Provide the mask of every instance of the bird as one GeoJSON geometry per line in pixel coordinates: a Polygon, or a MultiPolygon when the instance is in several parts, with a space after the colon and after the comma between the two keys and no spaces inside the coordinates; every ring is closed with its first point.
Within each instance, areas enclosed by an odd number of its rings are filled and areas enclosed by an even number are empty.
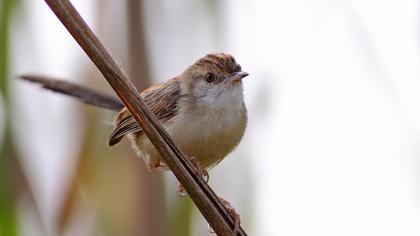
{"type": "MultiPolygon", "coordinates": [[[[175,143],[190,159],[199,175],[208,178],[208,170],[220,163],[224,158],[238,146],[245,132],[247,124],[247,110],[244,102],[242,78],[248,77],[248,73],[243,71],[233,56],[227,53],[212,53],[204,56],[191,65],[179,75],[164,82],[156,84],[142,91],[140,95],[148,107],[154,114],[168,133],[173,139],[175,143]]],[[[113,146],[119,143],[123,138],[127,137],[138,157],[143,159],[148,170],[152,172],[169,170],[167,165],[141,128],[128,109],[118,100],[105,94],[65,81],[48,79],[42,76],[22,75],[22,79],[41,84],[46,88],[67,95],[75,97],[86,103],[103,108],[119,111],[114,120],[114,127],[108,139],[108,145],[113,146]]],[[[219,197],[222,203],[235,220],[235,231],[239,230],[240,216],[228,201],[219,197]]],[[[183,196],[184,190],[180,184],[177,188],[177,193],[183,196]]]]}
{"type": "MultiPolygon", "coordinates": [[[[237,147],[243,136],[247,125],[247,111],[244,101],[242,79],[249,74],[242,71],[240,66],[230,54],[221,53],[207,55],[194,63],[178,76],[165,82],[154,85],[140,93],[146,104],[157,117],[174,141],[191,159],[197,168],[206,175],[205,170],[215,166],[237,147]]],[[[121,141],[123,137],[128,137],[134,150],[144,161],[149,171],[169,170],[158,152],[151,143],[129,111],[124,107],[116,116],[114,123],[115,127],[108,140],[108,145],[113,146],[121,141]]]]}

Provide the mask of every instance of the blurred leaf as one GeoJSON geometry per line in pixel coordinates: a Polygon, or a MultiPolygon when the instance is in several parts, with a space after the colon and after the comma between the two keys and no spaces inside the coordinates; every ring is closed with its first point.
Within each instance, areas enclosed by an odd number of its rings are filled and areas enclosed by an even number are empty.
{"type": "Polygon", "coordinates": [[[82,143],[83,144],[80,150],[75,152],[78,159],[75,167],[74,174],[71,179],[67,188],[62,202],[57,221],[57,228],[62,235],[67,229],[69,223],[76,213],[75,211],[78,207],[77,203],[79,203],[82,199],[87,200],[81,196],[84,191],[86,195],[92,194],[93,177],[95,174],[96,165],[94,157],[98,156],[97,146],[95,144],[98,139],[98,124],[97,120],[100,119],[97,112],[89,111],[86,107],[85,112],[85,119],[86,123],[82,143]]]}
{"type": "Polygon", "coordinates": [[[179,198],[175,200],[175,206],[171,208],[173,212],[168,219],[169,220],[168,224],[169,228],[167,234],[168,235],[187,236],[191,235],[192,231],[192,219],[193,205],[192,200],[188,197],[179,198]]]}
{"type": "Polygon", "coordinates": [[[9,75],[8,55],[9,53],[9,30],[10,16],[12,15],[12,11],[14,6],[18,1],[10,0],[2,0],[0,7],[0,91],[2,92],[5,99],[8,99],[8,81],[7,79],[9,75]]]}
{"type": "Polygon", "coordinates": [[[16,195],[17,187],[13,182],[18,181],[15,176],[22,173],[17,162],[16,156],[14,154],[14,146],[10,126],[9,112],[10,102],[8,85],[9,71],[9,33],[10,19],[13,11],[18,1],[14,0],[3,0],[0,4],[0,94],[3,99],[5,107],[5,115],[4,113],[6,123],[3,135],[3,141],[0,145],[0,235],[6,235],[11,236],[18,235],[18,225],[16,213],[16,195]]]}

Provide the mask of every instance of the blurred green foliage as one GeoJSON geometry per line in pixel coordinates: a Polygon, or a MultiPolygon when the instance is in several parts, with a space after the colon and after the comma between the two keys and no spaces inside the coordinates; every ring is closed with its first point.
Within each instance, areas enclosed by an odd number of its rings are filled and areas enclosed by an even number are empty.
{"type": "Polygon", "coordinates": [[[13,177],[17,171],[13,167],[18,167],[16,157],[14,154],[14,146],[10,124],[9,110],[10,106],[10,98],[8,82],[9,75],[9,44],[10,22],[11,17],[19,1],[17,0],[2,0],[0,3],[0,80],[0,95],[2,96],[3,106],[4,114],[0,114],[5,117],[5,127],[4,131],[1,135],[3,136],[2,143],[0,143],[0,235],[4,235],[11,236],[18,235],[18,224],[16,212],[16,198],[15,196],[16,186],[12,186],[14,182],[13,177]]]}

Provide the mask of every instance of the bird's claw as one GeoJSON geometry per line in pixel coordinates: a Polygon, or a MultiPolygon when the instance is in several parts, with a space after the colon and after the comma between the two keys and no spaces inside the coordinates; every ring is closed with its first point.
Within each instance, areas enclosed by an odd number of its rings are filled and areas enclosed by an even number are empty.
{"type": "MultiPolygon", "coordinates": [[[[239,232],[240,228],[240,216],[230,202],[226,200],[221,197],[219,197],[219,199],[228,212],[232,217],[234,220],[234,235],[235,235],[239,232]]],[[[208,225],[208,231],[211,233],[215,233],[213,229],[212,229],[210,225],[208,225]]]]}
{"type": "Polygon", "coordinates": [[[184,197],[188,195],[184,187],[180,184],[179,184],[176,189],[177,192],[179,197],[184,197]]]}
{"type": "Polygon", "coordinates": [[[221,197],[219,197],[219,199],[223,205],[232,217],[234,220],[234,233],[235,235],[239,232],[240,228],[240,214],[237,213],[236,209],[232,206],[230,202],[226,200],[221,197]]]}

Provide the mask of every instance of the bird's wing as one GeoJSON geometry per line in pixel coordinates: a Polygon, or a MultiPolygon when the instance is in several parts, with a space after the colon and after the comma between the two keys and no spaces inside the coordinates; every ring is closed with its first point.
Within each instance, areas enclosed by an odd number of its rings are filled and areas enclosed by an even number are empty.
{"type": "MultiPolygon", "coordinates": [[[[172,118],[176,114],[177,110],[177,103],[180,96],[180,83],[177,79],[173,79],[165,83],[158,84],[147,89],[142,92],[141,95],[149,109],[155,114],[158,119],[163,123],[172,118]]],[[[108,143],[109,146],[112,146],[116,144],[126,135],[132,133],[142,132],[141,128],[126,107],[122,110],[117,115],[115,127],[109,138],[108,143]]]]}

